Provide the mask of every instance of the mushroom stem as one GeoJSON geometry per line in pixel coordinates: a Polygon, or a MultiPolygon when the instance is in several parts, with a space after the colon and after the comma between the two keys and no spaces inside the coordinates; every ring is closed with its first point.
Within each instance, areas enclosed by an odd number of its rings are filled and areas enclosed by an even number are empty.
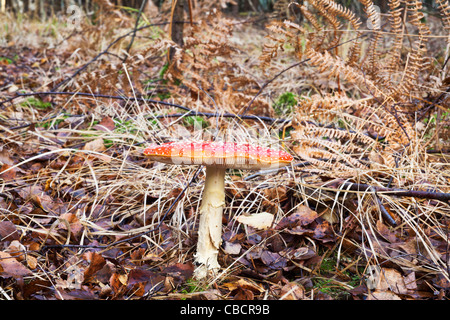
{"type": "Polygon", "coordinates": [[[224,182],[225,176],[225,168],[219,168],[212,166],[206,166],[206,177],[202,200],[200,207],[200,217],[198,235],[197,251],[195,255],[195,260],[197,267],[194,273],[194,277],[198,279],[206,278],[209,274],[217,272],[220,267],[217,259],[218,255],[218,251],[221,243],[222,227],[222,221],[223,207],[225,203],[225,186],[224,182]]]}

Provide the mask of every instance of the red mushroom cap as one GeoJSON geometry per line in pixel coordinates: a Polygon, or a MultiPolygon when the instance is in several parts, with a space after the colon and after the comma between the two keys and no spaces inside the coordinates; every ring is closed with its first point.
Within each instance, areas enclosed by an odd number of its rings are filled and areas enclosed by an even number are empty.
{"type": "Polygon", "coordinates": [[[282,167],[289,164],[294,159],[290,154],[284,151],[248,144],[229,142],[173,142],[165,144],[150,146],[144,150],[144,155],[148,156],[152,160],[171,164],[200,165],[228,168],[241,169],[261,169],[282,167]]]}

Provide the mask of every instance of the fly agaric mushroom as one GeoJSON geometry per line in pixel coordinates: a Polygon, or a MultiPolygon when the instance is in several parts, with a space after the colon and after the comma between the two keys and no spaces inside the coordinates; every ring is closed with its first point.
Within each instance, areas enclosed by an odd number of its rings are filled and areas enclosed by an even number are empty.
{"type": "Polygon", "coordinates": [[[189,165],[204,165],[206,169],[206,179],[200,207],[200,218],[198,236],[197,251],[195,255],[195,260],[197,267],[194,274],[194,278],[201,279],[215,273],[220,267],[217,258],[222,236],[222,215],[225,202],[225,172],[226,168],[239,169],[263,169],[283,167],[289,164],[294,159],[289,153],[264,147],[247,144],[219,142],[172,142],[166,144],[151,146],[144,150],[144,154],[152,160],[170,164],[189,165]]]}

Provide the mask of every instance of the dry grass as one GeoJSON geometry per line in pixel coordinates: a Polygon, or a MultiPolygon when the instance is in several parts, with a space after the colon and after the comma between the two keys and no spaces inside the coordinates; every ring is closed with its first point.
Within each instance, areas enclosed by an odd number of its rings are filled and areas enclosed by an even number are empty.
{"type": "MultiPolygon", "coordinates": [[[[444,202],[345,190],[332,183],[351,178],[333,170],[334,163],[291,168],[274,172],[232,171],[226,177],[227,200],[224,223],[225,242],[243,245],[238,254],[222,252],[222,272],[207,283],[193,288],[185,278],[169,283],[165,267],[192,262],[196,236],[197,213],[203,186],[203,171],[191,182],[197,168],[150,163],[141,155],[144,145],[180,139],[215,137],[283,147],[294,154],[298,141],[282,124],[218,117],[205,119],[206,129],[198,130],[187,117],[157,117],[181,111],[176,108],[137,101],[123,102],[115,99],[52,95],[49,108],[27,98],[20,98],[2,106],[0,113],[3,145],[1,154],[0,221],[12,221],[21,235],[14,244],[2,240],[0,251],[16,254],[17,260],[31,271],[22,278],[28,283],[42,285],[50,289],[42,291],[30,286],[31,293],[19,291],[12,276],[0,279],[0,299],[43,298],[69,299],[75,297],[75,289],[82,298],[129,298],[182,299],[219,297],[230,300],[238,294],[259,299],[314,299],[323,297],[321,289],[307,282],[331,279],[333,286],[349,292],[365,282],[364,270],[372,265],[401,270],[405,276],[414,271],[421,287],[401,295],[420,299],[425,286],[447,292],[449,277],[448,247],[450,207],[444,202]],[[296,238],[276,226],[299,211],[305,205],[314,208],[323,220],[332,226],[335,238],[331,241],[310,233],[296,238]],[[289,249],[309,248],[315,253],[314,260],[289,260],[286,267],[267,267],[268,262],[255,253],[266,251],[277,253],[289,249]],[[131,271],[143,267],[147,270],[158,270],[167,276],[161,283],[146,288],[144,293],[126,283],[131,271]],[[273,228],[262,231],[236,223],[235,217],[267,211],[275,215],[273,228]],[[86,280],[86,273],[94,260],[85,254],[94,251],[106,258],[110,279],[86,280]],[[387,226],[381,211],[384,207],[398,224],[394,227],[387,226]],[[325,272],[322,267],[330,256],[335,256],[334,269],[325,272]],[[348,270],[359,277],[357,282],[350,283],[348,270]],[[241,262],[250,256],[254,257],[253,266],[241,262]],[[111,280],[116,275],[122,286],[111,280]]],[[[129,32],[130,23],[107,33],[90,25],[85,31],[88,42],[82,36],[61,42],[70,32],[60,24],[19,21],[8,15],[8,35],[0,33],[0,42],[11,44],[17,54],[26,46],[34,53],[20,55],[14,65],[28,65],[38,62],[27,76],[14,69],[16,83],[3,83],[1,90],[5,97],[14,94],[13,85],[19,90],[49,91],[55,79],[61,79],[92,59],[119,35],[129,32]],[[42,49],[44,44],[56,45],[45,53],[42,49]]],[[[123,64],[114,55],[121,55],[128,42],[120,42],[89,69],[59,90],[90,92],[132,96],[144,91],[152,91],[147,96],[155,100],[168,92],[173,103],[189,106],[193,110],[214,112],[215,101],[208,97],[192,97],[184,87],[158,81],[146,87],[143,80],[158,79],[165,60],[164,51],[169,43],[155,39],[155,34],[163,35],[164,27],[144,29],[136,40],[129,59],[136,64],[123,64]]],[[[450,172],[447,154],[429,154],[421,147],[428,131],[414,131],[418,144],[412,144],[395,168],[374,162],[366,169],[353,167],[351,180],[381,187],[390,181],[398,188],[449,192],[450,172]]],[[[267,78],[281,72],[293,59],[288,51],[263,72],[255,58],[261,51],[263,30],[237,25],[230,41],[240,50],[232,56],[241,73],[252,77],[261,86],[267,78]]],[[[330,80],[306,78],[311,66],[282,73],[260,97],[270,106],[284,92],[297,92],[309,97],[330,80]]],[[[346,156],[346,149],[330,149],[335,155],[346,156]]],[[[286,118],[293,120],[297,114],[288,112],[286,118]]],[[[13,53],[4,47],[1,54],[13,53]]],[[[296,164],[305,161],[300,157],[296,157],[296,164]]],[[[248,93],[257,92],[246,87],[248,93]]]]}

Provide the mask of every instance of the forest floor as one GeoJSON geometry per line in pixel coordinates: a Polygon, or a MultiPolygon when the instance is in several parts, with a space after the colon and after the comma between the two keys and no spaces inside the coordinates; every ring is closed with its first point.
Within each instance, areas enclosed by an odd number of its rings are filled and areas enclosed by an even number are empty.
{"type": "MultiPolygon", "coordinates": [[[[200,99],[188,84],[177,82],[176,74],[167,72],[167,24],[156,25],[139,30],[127,54],[135,17],[124,19],[112,14],[96,24],[85,24],[77,33],[57,19],[41,22],[4,15],[0,33],[0,138],[0,299],[50,300],[57,299],[128,299],[263,300],[378,299],[449,299],[449,239],[450,211],[446,201],[385,196],[394,199],[386,202],[399,210],[413,211],[415,215],[402,215],[392,210],[393,226],[376,210],[363,210],[361,193],[348,193],[337,187],[340,180],[313,173],[300,157],[295,156],[294,167],[274,172],[229,171],[226,178],[226,204],[223,221],[223,241],[219,256],[221,272],[207,282],[192,279],[198,220],[197,213],[204,181],[203,171],[192,181],[197,167],[157,164],[146,159],[142,152],[147,145],[181,138],[200,139],[215,132],[239,135],[270,145],[279,143],[292,154],[295,141],[291,135],[298,97],[338,87],[339,83],[315,74],[307,64],[285,71],[295,61],[290,54],[295,48],[286,46],[268,70],[258,67],[266,37],[265,20],[246,18],[233,21],[233,29],[227,41],[232,50],[234,79],[213,79],[214,71],[198,83],[239,81],[240,74],[250,74],[257,86],[251,91],[254,97],[262,85],[283,71],[266,89],[247,115],[257,115],[260,119],[185,115],[188,110],[213,114],[226,103],[218,97],[200,99]],[[263,212],[274,215],[271,226],[238,223],[238,217],[263,212]],[[415,221],[420,231],[412,227],[408,220],[415,221]],[[256,138],[247,132],[257,130],[256,138]],[[327,187],[317,187],[326,181],[327,187]]],[[[449,155],[444,153],[430,153],[442,180],[448,182],[440,190],[449,193],[450,178],[449,155]]],[[[233,108],[219,110],[235,114],[241,113],[250,100],[243,100],[233,108]]],[[[229,55],[217,57],[218,67],[225,60],[231,66],[229,55]]]]}

